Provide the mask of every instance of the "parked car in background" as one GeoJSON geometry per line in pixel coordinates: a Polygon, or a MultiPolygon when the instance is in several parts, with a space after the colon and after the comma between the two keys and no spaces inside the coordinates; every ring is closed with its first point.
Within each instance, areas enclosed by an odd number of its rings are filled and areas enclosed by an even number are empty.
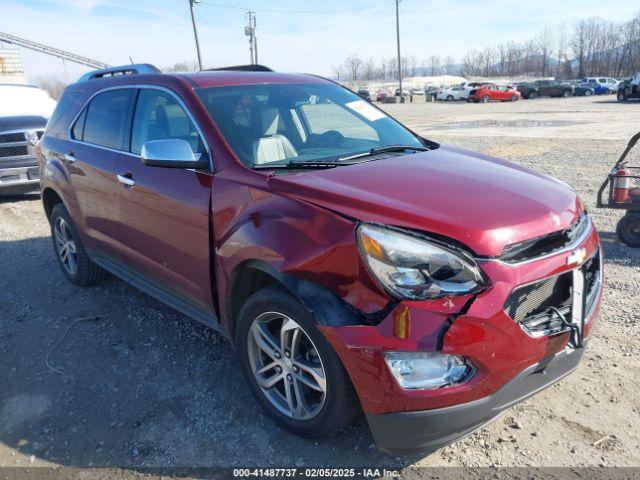
{"type": "MultiPolygon", "coordinates": [[[[515,404],[557,382],[578,367],[595,324],[602,293],[602,259],[597,231],[576,192],[564,183],[506,161],[422,138],[349,90],[318,76],[276,73],[254,66],[193,73],[163,73],[149,65],[129,65],[86,74],[79,82],[67,87],[37,149],[42,176],[42,197],[56,259],[66,280],[79,286],[97,283],[107,270],[190,317],[221,332],[237,350],[234,357],[224,351],[227,379],[202,378],[218,389],[230,384],[229,403],[241,374],[266,413],[283,428],[310,439],[336,434],[364,413],[379,448],[397,454],[434,450],[474,431],[515,404]]],[[[241,413],[265,423],[252,409],[241,413]]]]}
{"type": "Polygon", "coordinates": [[[369,90],[367,89],[362,88],[357,91],[357,95],[364,99],[368,101],[371,101],[371,95],[369,90]]]}
{"type": "Polygon", "coordinates": [[[619,84],[617,92],[617,100],[620,102],[624,102],[630,99],[640,99],[640,71],[635,76],[629,79],[623,81],[619,84]]]}
{"type": "Polygon", "coordinates": [[[574,96],[589,96],[593,95],[595,89],[591,86],[586,85],[588,84],[583,84],[581,80],[572,80],[568,82],[573,86],[573,92],[574,96]]]}
{"type": "Polygon", "coordinates": [[[507,86],[489,85],[484,85],[476,89],[473,89],[468,97],[468,101],[478,103],[478,102],[487,103],[490,101],[520,101],[521,95],[515,88],[507,86]]]}
{"type": "Polygon", "coordinates": [[[516,88],[521,94],[524,99],[534,99],[540,96],[559,97],[570,97],[573,93],[573,86],[567,82],[562,82],[555,80],[538,80],[538,81],[522,83],[517,84],[516,88]]]}
{"type": "Polygon", "coordinates": [[[587,82],[582,82],[580,85],[581,87],[591,89],[594,95],[602,95],[611,93],[609,87],[604,84],[592,81],[587,82]]]}
{"type": "MultiPolygon", "coordinates": [[[[411,93],[403,88],[402,96],[406,97],[410,97],[411,93]]],[[[398,97],[400,96],[400,90],[398,87],[395,91],[394,95],[398,97]]]]}
{"type": "Polygon", "coordinates": [[[385,98],[389,96],[393,96],[393,92],[388,88],[381,88],[376,91],[376,101],[380,102],[384,100],[385,98]]]}
{"type": "Polygon", "coordinates": [[[42,135],[48,120],[56,104],[44,90],[27,85],[0,84],[0,195],[6,195],[24,193],[38,190],[39,177],[36,159],[33,155],[32,147],[42,135]]]}
{"type": "Polygon", "coordinates": [[[440,87],[434,86],[430,86],[426,87],[424,92],[425,96],[431,96],[435,101],[438,92],[440,89],[440,87]]]}
{"type": "Polygon", "coordinates": [[[616,92],[618,88],[620,82],[614,78],[606,77],[588,77],[583,79],[582,78],[582,83],[596,83],[603,86],[607,87],[607,93],[612,92],[616,92]]]}
{"type": "Polygon", "coordinates": [[[436,100],[447,101],[461,100],[464,93],[464,88],[460,86],[451,86],[453,87],[443,88],[439,90],[436,96],[436,100]]]}
{"type": "Polygon", "coordinates": [[[461,99],[466,100],[470,97],[471,91],[479,88],[485,85],[492,84],[489,82],[464,82],[459,85],[463,90],[460,96],[461,99]]]}

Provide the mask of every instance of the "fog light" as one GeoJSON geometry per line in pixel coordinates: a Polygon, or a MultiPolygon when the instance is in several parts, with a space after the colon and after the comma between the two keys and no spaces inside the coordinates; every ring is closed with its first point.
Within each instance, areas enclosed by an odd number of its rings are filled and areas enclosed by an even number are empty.
{"type": "Polygon", "coordinates": [[[437,353],[405,352],[385,352],[384,357],[391,372],[400,386],[405,389],[432,389],[459,384],[467,380],[474,370],[462,357],[437,353]]]}

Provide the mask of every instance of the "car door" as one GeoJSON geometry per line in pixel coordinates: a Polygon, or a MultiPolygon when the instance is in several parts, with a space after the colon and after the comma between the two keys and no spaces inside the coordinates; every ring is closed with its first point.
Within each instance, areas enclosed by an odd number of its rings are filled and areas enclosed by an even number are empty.
{"type": "Polygon", "coordinates": [[[133,90],[129,88],[115,88],[96,93],[85,106],[72,124],[68,151],[64,152],[64,161],[67,167],[69,181],[75,194],[83,228],[85,247],[93,251],[92,256],[104,256],[116,259],[120,258],[115,226],[117,216],[116,201],[117,182],[116,177],[117,161],[123,146],[126,122],[132,108],[133,90]]]}
{"type": "Polygon", "coordinates": [[[118,236],[122,246],[127,268],[133,276],[133,283],[144,283],[143,288],[171,304],[173,300],[182,302],[182,308],[193,308],[201,312],[213,312],[212,281],[210,250],[210,202],[213,177],[211,171],[145,166],[141,160],[142,145],[147,141],[178,138],[188,141],[194,152],[210,157],[204,138],[183,101],[173,92],[165,88],[149,87],[138,90],[133,111],[128,152],[118,160],[117,168],[119,181],[117,198],[118,208],[118,236]]]}

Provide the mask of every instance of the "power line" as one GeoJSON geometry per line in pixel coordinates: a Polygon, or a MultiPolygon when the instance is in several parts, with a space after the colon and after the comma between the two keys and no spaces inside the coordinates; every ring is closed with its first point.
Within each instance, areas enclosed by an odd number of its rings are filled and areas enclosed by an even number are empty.
{"type": "Polygon", "coordinates": [[[255,13],[276,14],[299,14],[303,15],[306,14],[313,15],[349,13],[370,11],[385,8],[396,3],[394,2],[389,2],[379,5],[371,7],[334,10],[289,10],[267,9],[255,9],[242,6],[223,4],[206,1],[201,1],[200,3],[210,6],[245,11],[250,10],[255,13]]]}

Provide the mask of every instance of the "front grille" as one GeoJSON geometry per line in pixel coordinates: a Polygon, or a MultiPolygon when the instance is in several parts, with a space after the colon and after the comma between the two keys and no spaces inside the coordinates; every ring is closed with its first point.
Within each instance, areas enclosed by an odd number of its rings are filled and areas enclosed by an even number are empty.
{"type": "Polygon", "coordinates": [[[594,255],[583,265],[582,270],[585,277],[585,314],[589,313],[593,306],[597,298],[597,295],[600,288],[601,264],[600,251],[598,250],[595,255],[594,255]]]}
{"type": "Polygon", "coordinates": [[[28,155],[27,145],[20,145],[18,146],[14,146],[6,147],[0,146],[0,158],[12,157],[23,156],[28,155]]]}
{"type": "Polygon", "coordinates": [[[26,141],[24,132],[12,132],[14,133],[10,133],[0,134],[0,144],[5,143],[20,142],[24,142],[26,141]]]}
{"type": "MultiPolygon", "coordinates": [[[[517,288],[509,296],[504,305],[505,312],[525,330],[531,336],[538,337],[559,332],[567,328],[566,322],[571,322],[572,316],[573,286],[574,270],[517,288]]],[[[589,315],[598,297],[601,285],[601,259],[599,250],[580,267],[580,272],[584,277],[584,304],[583,315],[589,315]]]]}
{"type": "Polygon", "coordinates": [[[566,230],[555,232],[547,235],[522,242],[509,245],[504,248],[502,255],[500,259],[505,262],[510,263],[515,263],[533,259],[553,253],[571,244],[584,233],[590,227],[591,223],[587,214],[584,213],[566,230]]]}
{"type": "MultiPolygon", "coordinates": [[[[19,157],[29,155],[27,144],[27,131],[21,132],[14,132],[0,133],[0,159],[4,158],[19,157]]],[[[36,133],[38,139],[42,138],[44,132],[39,129],[36,133]]]]}
{"type": "Polygon", "coordinates": [[[518,288],[512,292],[505,303],[504,308],[507,314],[517,322],[521,323],[531,316],[545,312],[550,307],[562,307],[571,303],[572,272],[568,272],[563,274],[543,280],[518,288]]]}

